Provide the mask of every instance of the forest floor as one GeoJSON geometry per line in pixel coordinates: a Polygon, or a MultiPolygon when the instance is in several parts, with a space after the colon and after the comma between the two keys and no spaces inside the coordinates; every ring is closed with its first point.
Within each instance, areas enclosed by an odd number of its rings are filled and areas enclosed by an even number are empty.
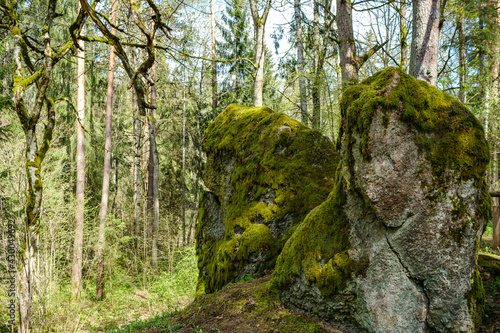
{"type": "MultiPolygon", "coordinates": [[[[288,308],[283,305],[275,294],[269,292],[269,276],[259,279],[230,284],[220,291],[203,297],[193,302],[197,275],[196,260],[193,248],[188,253],[175,268],[175,274],[149,274],[152,279],[150,283],[143,283],[116,276],[113,280],[121,282],[109,286],[105,301],[99,302],[94,298],[95,290],[88,284],[84,291],[83,299],[79,304],[71,303],[69,290],[60,289],[51,294],[51,299],[35,309],[36,326],[40,332],[121,333],[149,333],[172,332],[184,333],[249,332],[261,333],[266,332],[333,332],[351,333],[348,329],[340,327],[330,328],[315,315],[288,308]]],[[[481,271],[485,292],[485,302],[483,322],[480,333],[500,333],[500,270],[494,272],[490,269],[481,271]]],[[[500,261],[500,253],[491,249],[491,234],[486,231],[481,244],[481,252],[500,261]]],[[[0,323],[0,333],[11,332],[10,328],[0,323]]],[[[6,315],[0,311],[1,322],[6,323],[6,315]]]]}

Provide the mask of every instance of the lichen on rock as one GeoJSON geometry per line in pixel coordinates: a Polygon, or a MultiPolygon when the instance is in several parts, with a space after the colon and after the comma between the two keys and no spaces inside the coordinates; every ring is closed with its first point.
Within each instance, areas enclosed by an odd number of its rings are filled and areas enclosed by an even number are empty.
{"type": "Polygon", "coordinates": [[[295,228],[311,210],[326,199],[334,183],[334,174],[340,158],[328,138],[283,114],[275,112],[266,107],[252,108],[233,104],[227,107],[208,128],[203,138],[203,148],[207,156],[203,179],[209,190],[201,195],[196,234],[199,275],[197,294],[214,292],[246,275],[261,275],[264,270],[273,268],[277,257],[286,241],[295,228]]]}
{"type": "Polygon", "coordinates": [[[481,125],[468,109],[455,99],[422,81],[418,81],[396,68],[388,68],[345,91],[341,101],[342,121],[338,147],[341,151],[341,164],[336,183],[327,200],[311,212],[288,240],[278,258],[272,282],[284,300],[297,307],[318,313],[326,319],[347,324],[359,332],[472,332],[479,330],[484,293],[480,277],[476,270],[477,246],[489,213],[490,201],[483,178],[489,158],[489,150],[481,125]]]}

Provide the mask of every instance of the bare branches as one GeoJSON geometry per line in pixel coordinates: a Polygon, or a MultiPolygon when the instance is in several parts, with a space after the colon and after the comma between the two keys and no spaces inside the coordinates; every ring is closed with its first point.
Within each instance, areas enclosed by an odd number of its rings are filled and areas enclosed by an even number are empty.
{"type": "Polygon", "coordinates": [[[369,58],[379,50],[385,46],[388,42],[388,40],[381,44],[377,44],[365,52],[365,54],[357,59],[359,67],[358,68],[362,66],[369,58]]]}

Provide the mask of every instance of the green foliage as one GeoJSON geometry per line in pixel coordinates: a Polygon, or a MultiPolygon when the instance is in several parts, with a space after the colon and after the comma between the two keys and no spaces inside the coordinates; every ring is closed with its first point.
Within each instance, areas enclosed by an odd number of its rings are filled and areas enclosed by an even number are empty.
{"type": "MultiPolygon", "coordinates": [[[[221,59],[231,59],[244,58],[253,61],[253,48],[251,47],[250,28],[249,18],[245,1],[241,0],[231,0],[226,7],[226,12],[222,14],[222,23],[217,23],[217,26],[222,36],[222,41],[217,41],[217,50],[221,59]]],[[[251,104],[253,91],[252,89],[253,81],[249,73],[253,73],[254,70],[251,64],[246,61],[239,60],[239,61],[218,64],[218,72],[226,74],[220,87],[220,95],[218,103],[222,106],[232,103],[247,104],[251,104]]]]}
{"type": "Polygon", "coordinates": [[[172,270],[168,271],[162,272],[152,287],[152,291],[156,292],[159,296],[167,300],[171,300],[177,297],[191,297],[195,292],[197,280],[197,262],[194,247],[190,247],[178,252],[178,257],[175,261],[175,265],[172,270]]]}
{"type": "Polygon", "coordinates": [[[179,329],[182,328],[182,324],[172,324],[170,321],[170,313],[166,313],[162,315],[159,315],[146,321],[137,322],[120,328],[108,331],[108,333],[135,333],[144,332],[155,329],[160,330],[165,333],[170,332],[175,332],[179,329]]]}

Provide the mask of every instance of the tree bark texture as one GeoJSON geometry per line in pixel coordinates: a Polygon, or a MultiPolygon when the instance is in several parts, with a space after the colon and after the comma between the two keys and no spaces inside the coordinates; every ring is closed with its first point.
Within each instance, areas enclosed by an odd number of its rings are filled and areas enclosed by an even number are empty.
{"type": "Polygon", "coordinates": [[[303,47],[302,24],[301,5],[300,0],[294,0],[294,15],[296,27],[296,34],[297,56],[297,66],[299,78],[299,91],[301,120],[306,126],[308,123],[307,104],[306,79],[304,75],[304,62],[303,47]]]}
{"type": "Polygon", "coordinates": [[[338,33],[340,40],[340,58],[342,78],[342,83],[345,88],[358,80],[358,75],[359,65],[357,60],[355,43],[352,22],[352,4],[350,0],[337,0],[337,21],[338,33]]]}
{"type": "Polygon", "coordinates": [[[493,112],[496,108],[497,104],[499,84],[498,85],[499,65],[499,60],[500,44],[497,37],[500,32],[500,20],[499,16],[500,8],[500,0],[490,0],[487,4],[488,8],[487,15],[487,29],[492,37],[488,38],[488,48],[487,52],[488,58],[488,79],[486,89],[486,116],[485,123],[486,131],[490,133],[494,131],[489,121],[490,117],[494,117],[493,112]]]}
{"type": "Polygon", "coordinates": [[[400,0],[399,14],[398,12],[399,18],[400,42],[400,69],[406,70],[408,63],[407,52],[408,54],[408,31],[406,15],[408,5],[407,0],[400,0]]]}
{"type": "Polygon", "coordinates": [[[312,118],[312,127],[315,129],[319,129],[320,121],[320,117],[321,101],[320,97],[321,81],[322,66],[320,64],[320,27],[319,16],[320,18],[319,9],[319,0],[315,0],[314,3],[313,33],[313,58],[314,72],[312,88],[311,94],[313,107],[312,118]]]}
{"type": "Polygon", "coordinates": [[[134,168],[134,205],[135,227],[135,232],[137,239],[137,244],[140,237],[140,227],[141,223],[140,219],[141,213],[141,190],[142,192],[141,183],[141,125],[140,116],[137,104],[135,102],[136,100],[134,92],[134,139],[135,143],[134,168]]]}
{"type": "Polygon", "coordinates": [[[459,59],[459,99],[462,103],[466,103],[466,92],[465,88],[467,71],[466,73],[466,62],[465,43],[464,22],[465,24],[464,16],[463,12],[460,12],[457,22],[458,37],[459,59]]]}
{"type": "Polygon", "coordinates": [[[262,106],[263,102],[263,93],[264,61],[265,55],[264,48],[265,26],[271,5],[271,0],[267,0],[262,15],[259,15],[257,4],[257,0],[249,0],[254,27],[254,49],[255,59],[254,63],[255,67],[255,71],[253,95],[254,106],[262,106]]]}
{"type": "MultiPolygon", "coordinates": [[[[151,209],[152,233],[152,265],[155,269],[158,264],[158,248],[159,226],[159,181],[159,171],[158,154],[156,144],[156,110],[152,108],[151,114],[148,118],[149,122],[150,137],[149,162],[149,166],[148,197],[149,195],[149,189],[151,189],[151,209]]],[[[155,83],[151,86],[150,103],[151,105],[156,106],[157,93],[155,81],[156,79],[156,67],[153,63],[152,70],[152,82],[155,83]]],[[[148,210],[150,209],[148,199],[148,210]]]]}
{"type": "MultiPolygon", "coordinates": [[[[74,300],[79,300],[81,295],[82,283],[83,232],[84,226],[84,201],[85,179],[85,146],[84,142],[85,136],[84,130],[85,108],[85,54],[83,41],[78,41],[79,47],[76,48],[77,52],[77,109],[76,132],[77,136],[76,149],[76,198],[75,221],[75,233],[73,249],[72,284],[72,295],[74,300]]],[[[81,10],[79,3],[78,10],[81,10]]]]}
{"type": "Polygon", "coordinates": [[[436,86],[437,82],[437,68],[440,28],[441,0],[418,0],[413,2],[413,24],[411,50],[410,63],[410,74],[417,79],[423,80],[432,85],[436,86]]]}
{"type": "MultiPolygon", "coordinates": [[[[215,0],[211,0],[211,49],[212,59],[216,59],[216,35],[215,12],[215,0]]],[[[212,61],[212,76],[211,80],[212,84],[212,110],[214,111],[217,107],[217,92],[218,88],[217,81],[217,65],[216,61],[212,61]]],[[[215,112],[213,115],[215,120],[215,112]]]]}
{"type": "Polygon", "coordinates": [[[186,229],[185,206],[185,191],[186,187],[185,182],[186,157],[186,103],[185,96],[184,94],[183,107],[182,130],[182,186],[182,196],[181,200],[182,200],[181,204],[182,210],[182,218],[183,240],[183,248],[186,244],[186,229]]]}
{"type": "MultiPolygon", "coordinates": [[[[107,97],[105,123],[105,140],[104,155],[103,178],[101,203],[99,217],[99,230],[97,247],[96,284],[96,299],[103,300],[105,296],[105,269],[104,271],[105,251],[106,221],[108,208],[110,175],[111,167],[111,147],[112,125],[113,99],[114,94],[113,90],[115,66],[115,57],[114,46],[110,46],[110,52],[108,74],[107,97]]],[[[117,0],[114,0],[112,4],[112,16],[111,20],[112,24],[116,24],[117,8],[117,0]]],[[[111,33],[117,33],[113,27],[111,33]]]]}

